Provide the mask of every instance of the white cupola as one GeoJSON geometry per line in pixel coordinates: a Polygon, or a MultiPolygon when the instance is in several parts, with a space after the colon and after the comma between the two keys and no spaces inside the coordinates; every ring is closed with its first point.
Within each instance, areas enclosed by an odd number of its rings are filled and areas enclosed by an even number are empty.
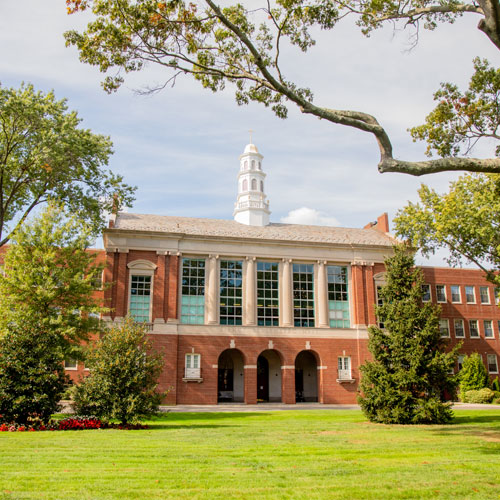
{"type": "Polygon", "coordinates": [[[264,182],[266,175],[262,170],[262,162],[263,156],[259,153],[257,147],[251,143],[246,146],[242,155],[240,155],[240,168],[238,176],[238,191],[237,202],[235,203],[234,216],[235,221],[243,224],[257,226],[265,226],[269,224],[269,218],[270,214],[269,207],[264,190],[265,184],[264,182]]]}

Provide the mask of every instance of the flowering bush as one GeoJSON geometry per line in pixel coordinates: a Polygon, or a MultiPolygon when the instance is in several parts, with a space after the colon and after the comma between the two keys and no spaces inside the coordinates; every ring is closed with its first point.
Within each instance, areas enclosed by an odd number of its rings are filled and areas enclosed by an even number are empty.
{"type": "Polygon", "coordinates": [[[39,431],[57,431],[74,430],[97,429],[110,429],[133,430],[146,429],[147,425],[135,424],[119,424],[102,422],[99,418],[92,416],[77,416],[75,417],[70,417],[60,420],[51,420],[45,425],[34,419],[28,424],[22,424],[24,425],[0,423],[0,432],[22,432],[26,431],[30,432],[39,431]]]}

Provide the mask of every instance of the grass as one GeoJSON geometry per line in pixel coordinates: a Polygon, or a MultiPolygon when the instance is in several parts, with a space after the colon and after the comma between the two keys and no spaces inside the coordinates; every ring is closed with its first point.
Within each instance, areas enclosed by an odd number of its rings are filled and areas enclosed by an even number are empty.
{"type": "Polygon", "coordinates": [[[150,430],[134,431],[105,430],[26,433],[0,433],[0,499],[139,499],[143,500],[158,499],[350,499],[500,499],[500,412],[491,410],[472,411],[457,410],[455,424],[446,426],[387,426],[368,423],[359,411],[326,411],[322,410],[239,413],[171,413],[152,420],[150,430]]]}

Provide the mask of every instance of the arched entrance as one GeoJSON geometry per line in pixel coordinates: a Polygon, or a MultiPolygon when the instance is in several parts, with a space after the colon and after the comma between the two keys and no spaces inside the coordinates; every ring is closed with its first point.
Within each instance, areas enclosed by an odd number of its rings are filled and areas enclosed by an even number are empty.
{"type": "Polygon", "coordinates": [[[301,351],[297,356],[295,362],[295,382],[296,402],[318,402],[318,392],[317,359],[314,353],[310,351],[301,351]]]}
{"type": "Polygon", "coordinates": [[[282,382],[281,365],[281,360],[279,354],[273,350],[265,350],[258,356],[257,363],[257,398],[258,402],[281,402],[281,386],[282,382]]]}
{"type": "Polygon", "coordinates": [[[218,402],[244,402],[244,363],[242,353],[236,349],[227,349],[221,353],[218,359],[218,402]]]}

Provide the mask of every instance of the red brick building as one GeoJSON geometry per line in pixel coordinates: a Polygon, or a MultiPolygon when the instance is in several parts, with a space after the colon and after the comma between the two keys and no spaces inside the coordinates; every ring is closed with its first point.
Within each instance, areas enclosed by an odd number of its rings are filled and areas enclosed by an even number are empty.
{"type": "MultiPolygon", "coordinates": [[[[112,312],[105,320],[119,324],[127,314],[148,324],[154,346],[163,352],[165,363],[160,382],[161,390],[170,389],[166,402],[173,404],[213,404],[226,401],[253,403],[258,401],[355,403],[360,374],[359,367],[368,358],[367,327],[375,322],[374,305],[377,301],[377,288],[384,283],[384,258],[392,253],[394,238],[390,235],[387,213],[362,229],[354,229],[269,223],[269,204],[266,199],[260,153],[251,143],[241,155],[235,221],[118,213],[104,234],[106,267],[103,280],[113,285],[105,290],[105,299],[112,312]]],[[[496,306],[493,286],[486,281],[480,271],[424,267],[427,299],[442,305],[441,332],[453,342],[463,341],[463,354],[479,352],[493,377],[498,373],[500,310],[496,306]]]]}

